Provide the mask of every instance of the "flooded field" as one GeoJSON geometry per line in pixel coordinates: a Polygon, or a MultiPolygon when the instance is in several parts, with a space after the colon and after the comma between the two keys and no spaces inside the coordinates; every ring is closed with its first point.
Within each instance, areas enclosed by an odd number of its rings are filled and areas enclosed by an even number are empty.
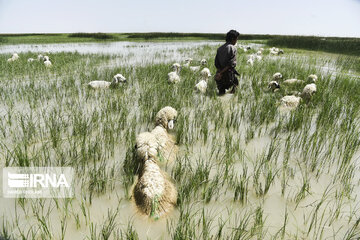
{"type": "Polygon", "coordinates": [[[75,197],[71,199],[14,199],[0,197],[0,236],[12,239],[356,239],[360,237],[360,182],[359,73],[353,71],[346,56],[286,49],[283,55],[270,55],[268,47],[257,44],[248,44],[253,48],[246,52],[238,48],[239,89],[236,93],[217,97],[215,81],[211,77],[205,94],[196,93],[194,87],[201,77],[199,72],[194,72],[184,65],[185,58],[193,58],[191,66],[199,66],[202,59],[206,59],[212,75],[216,72],[214,58],[219,42],[170,42],[161,43],[139,42],[115,42],[100,44],[1,45],[0,53],[0,166],[66,166],[75,168],[75,197]],[[136,135],[154,129],[156,113],[165,106],[171,106],[178,111],[178,119],[172,132],[179,149],[175,158],[159,162],[160,168],[170,176],[178,190],[177,206],[170,214],[157,220],[140,214],[135,205],[131,192],[137,179],[134,150],[136,135]],[[281,108],[281,97],[303,89],[310,74],[318,75],[316,94],[308,101],[302,101],[296,109],[281,108]],[[118,72],[126,77],[127,82],[114,89],[95,90],[87,88],[87,83],[94,80],[110,81],[118,72]],[[169,84],[167,76],[174,61],[182,64],[179,84],[169,84]],[[279,91],[273,92],[267,88],[275,72],[280,72],[283,77],[279,91]],[[48,55],[53,65],[47,68],[41,61],[28,62],[27,58],[36,58],[38,54],[48,55]],[[246,62],[250,54],[254,54],[263,47],[262,60],[251,65],[246,62]],[[282,85],[283,79],[301,79],[305,82],[288,86],[282,85]],[[20,57],[17,61],[6,62],[15,51],[20,57]]]}

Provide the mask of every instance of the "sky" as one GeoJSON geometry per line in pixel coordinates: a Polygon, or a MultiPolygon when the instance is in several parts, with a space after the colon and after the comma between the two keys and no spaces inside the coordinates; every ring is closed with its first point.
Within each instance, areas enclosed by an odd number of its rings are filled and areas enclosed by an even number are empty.
{"type": "Polygon", "coordinates": [[[231,29],[235,29],[244,34],[270,34],[360,37],[360,0],[181,0],[177,1],[167,0],[23,0],[0,0],[0,33],[59,33],[82,32],[189,32],[224,33],[231,29]]]}

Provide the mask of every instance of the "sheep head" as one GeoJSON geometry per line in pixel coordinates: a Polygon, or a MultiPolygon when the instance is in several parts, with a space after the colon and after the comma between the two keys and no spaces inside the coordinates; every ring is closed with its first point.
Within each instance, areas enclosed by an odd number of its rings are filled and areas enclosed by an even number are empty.
{"type": "Polygon", "coordinates": [[[178,63],[174,63],[172,66],[173,71],[177,72],[178,73],[179,73],[181,69],[181,65],[178,63]]]}
{"type": "Polygon", "coordinates": [[[200,62],[201,65],[206,65],[207,64],[207,60],[206,59],[202,59],[200,62]]]}
{"type": "Polygon", "coordinates": [[[273,91],[275,91],[275,90],[280,88],[280,86],[278,82],[276,81],[272,81],[268,84],[268,88],[273,91]]]}
{"type": "Polygon", "coordinates": [[[115,82],[116,83],[124,82],[125,84],[127,81],[127,79],[121,74],[116,74],[113,79],[115,82]]]}
{"type": "Polygon", "coordinates": [[[166,129],[173,129],[174,127],[174,122],[176,121],[177,115],[177,111],[173,108],[169,106],[167,106],[163,108],[156,114],[156,125],[160,125],[164,127],[166,129]]]}
{"type": "Polygon", "coordinates": [[[200,73],[202,74],[200,75],[207,79],[209,77],[211,77],[211,74],[209,69],[207,68],[203,68],[205,69],[202,69],[200,73]]]}
{"type": "Polygon", "coordinates": [[[279,73],[275,73],[273,76],[273,79],[276,80],[282,79],[282,74],[278,72],[279,73]]]}

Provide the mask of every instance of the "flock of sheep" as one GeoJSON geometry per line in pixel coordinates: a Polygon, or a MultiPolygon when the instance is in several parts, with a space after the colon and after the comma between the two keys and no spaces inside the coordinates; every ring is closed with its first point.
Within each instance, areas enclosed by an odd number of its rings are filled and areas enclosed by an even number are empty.
{"type": "MultiPolygon", "coordinates": [[[[39,62],[43,62],[46,67],[48,67],[52,66],[52,64],[49,57],[45,55],[44,57],[42,54],[39,54],[37,57],[37,61],[39,62]]],[[[14,62],[20,59],[19,55],[16,53],[14,53],[11,58],[7,59],[7,62],[14,62]]],[[[30,63],[36,61],[34,58],[30,58],[26,61],[30,63]]]]}
{"type": "MultiPolygon", "coordinates": [[[[137,181],[133,189],[133,196],[136,205],[141,213],[152,217],[156,219],[170,212],[176,204],[177,198],[177,192],[174,185],[166,173],[162,170],[158,164],[162,159],[169,160],[172,154],[176,154],[177,150],[174,138],[168,131],[174,128],[174,123],[177,117],[177,111],[173,108],[168,106],[161,109],[156,116],[156,127],[150,132],[144,132],[137,135],[136,140],[136,151],[137,157],[140,167],[137,173],[138,177],[137,181]]],[[[208,63],[205,59],[202,59],[199,66],[190,66],[194,59],[186,58],[183,65],[176,63],[172,64],[173,71],[168,74],[168,83],[175,83],[181,82],[180,73],[181,68],[185,67],[194,73],[200,71],[201,80],[195,85],[195,89],[201,93],[206,93],[208,80],[211,76],[210,70],[204,66],[208,63]]],[[[308,83],[303,89],[301,93],[299,92],[282,97],[280,101],[283,106],[292,108],[297,107],[302,99],[310,99],[316,91],[316,87],[315,83],[318,78],[313,74],[308,77],[308,83]]],[[[121,83],[126,83],[126,78],[121,74],[116,74],[111,82],[99,80],[89,82],[87,85],[93,89],[103,89],[115,87],[121,83]]],[[[275,73],[272,80],[268,85],[269,89],[274,92],[278,91],[281,86],[296,84],[305,84],[305,81],[296,79],[289,79],[282,81],[282,73],[275,73]]],[[[247,63],[253,65],[255,61],[261,61],[264,49],[260,48],[256,53],[249,56],[247,63]]],[[[39,54],[36,60],[42,62],[48,67],[52,65],[49,57],[39,54]]],[[[284,53],[281,49],[271,48],[269,53],[278,55],[284,53]]],[[[17,61],[20,57],[15,53],[6,61],[10,62],[17,61]]],[[[248,46],[240,46],[245,52],[252,48],[248,46]]],[[[28,62],[36,61],[35,59],[29,57],[28,62]]]]}
{"type": "Polygon", "coordinates": [[[199,71],[201,72],[200,73],[201,78],[195,86],[196,90],[202,93],[206,93],[208,80],[211,76],[211,73],[209,69],[205,67],[200,71],[200,69],[202,68],[201,67],[206,65],[207,63],[206,59],[202,59],[200,62],[200,66],[190,66],[190,65],[193,61],[194,60],[190,58],[186,58],[184,62],[185,62],[182,66],[178,63],[176,63],[172,64],[172,67],[173,71],[169,73],[168,74],[168,82],[171,83],[176,83],[180,82],[181,78],[180,77],[180,70],[184,67],[188,68],[194,73],[199,71]]]}
{"type": "MultiPolygon", "coordinates": [[[[316,74],[311,74],[310,76],[309,74],[307,81],[310,83],[306,85],[305,86],[300,94],[300,92],[296,92],[291,95],[287,95],[283,97],[282,97],[280,101],[282,106],[285,107],[296,108],[300,103],[302,99],[309,101],[311,98],[316,92],[316,84],[315,84],[318,78],[316,74]]],[[[273,80],[268,84],[268,88],[273,91],[275,92],[279,90],[280,89],[280,85],[279,83],[282,79],[282,74],[280,73],[275,73],[273,76],[273,80]]],[[[295,79],[287,79],[282,82],[281,85],[283,85],[304,84],[305,82],[306,81],[295,79]]]]}

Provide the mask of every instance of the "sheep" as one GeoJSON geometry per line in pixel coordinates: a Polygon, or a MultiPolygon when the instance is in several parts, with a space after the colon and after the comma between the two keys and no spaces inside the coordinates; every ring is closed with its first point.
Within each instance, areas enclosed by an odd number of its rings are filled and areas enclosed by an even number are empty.
{"type": "Polygon", "coordinates": [[[186,62],[182,65],[185,67],[189,67],[191,63],[193,60],[192,58],[187,58],[183,61],[186,62]]]}
{"type": "Polygon", "coordinates": [[[43,59],[44,63],[46,61],[50,61],[50,58],[48,56],[44,56],[43,59]]]}
{"type": "Polygon", "coordinates": [[[35,61],[35,59],[31,58],[30,58],[26,61],[30,63],[31,62],[35,61]]]}
{"type": "Polygon", "coordinates": [[[208,68],[204,68],[201,72],[201,76],[204,78],[201,80],[195,85],[195,89],[204,94],[206,92],[207,88],[207,82],[209,77],[211,77],[211,74],[209,69],[208,68]]]}
{"type": "Polygon", "coordinates": [[[39,54],[37,57],[38,62],[39,61],[42,61],[43,63],[44,59],[44,58],[42,54],[39,54]]]}
{"type": "Polygon", "coordinates": [[[141,167],[139,173],[138,180],[133,190],[133,196],[137,207],[140,212],[153,218],[156,219],[165,215],[171,211],[176,204],[177,198],[177,192],[174,185],[168,178],[166,174],[161,170],[157,164],[157,150],[159,146],[156,138],[153,134],[146,132],[138,135],[136,139],[136,149],[137,155],[140,159],[141,163],[141,167]]]}
{"type": "Polygon", "coordinates": [[[259,50],[256,54],[258,55],[262,55],[262,51],[259,50]]]}
{"type": "Polygon", "coordinates": [[[203,66],[207,64],[207,60],[206,59],[202,59],[200,62],[201,66],[202,64],[203,66]]]}
{"type": "Polygon", "coordinates": [[[270,54],[277,55],[284,54],[284,51],[283,50],[278,48],[273,47],[271,48],[270,49],[270,54]]]}
{"type": "Polygon", "coordinates": [[[282,74],[278,72],[273,75],[273,80],[276,80],[274,81],[282,79],[282,74]]]}
{"type": "Polygon", "coordinates": [[[19,59],[19,55],[16,53],[14,53],[11,58],[7,59],[7,62],[11,62],[16,61],[19,59]]]}
{"type": "Polygon", "coordinates": [[[316,83],[317,79],[318,79],[317,75],[313,74],[312,74],[308,76],[308,81],[312,83],[316,83]]]}
{"type": "Polygon", "coordinates": [[[252,66],[254,65],[254,60],[251,58],[247,60],[247,64],[248,64],[252,66]]]}
{"type": "Polygon", "coordinates": [[[118,74],[113,77],[113,81],[111,82],[99,80],[92,81],[88,83],[88,87],[92,88],[93,89],[100,89],[113,88],[117,86],[121,82],[126,82],[126,78],[120,74],[118,74]]]}
{"type": "Polygon", "coordinates": [[[200,66],[190,66],[190,69],[192,72],[196,72],[200,70],[200,66]]]}
{"type": "Polygon", "coordinates": [[[175,71],[173,72],[168,73],[168,82],[171,83],[176,83],[180,82],[180,78],[179,74],[175,71]]]}
{"type": "Polygon", "coordinates": [[[281,100],[281,104],[285,107],[288,107],[295,108],[299,105],[302,100],[309,101],[312,96],[316,93],[316,86],[313,82],[312,84],[307,84],[304,88],[301,94],[297,93],[296,93],[293,95],[284,96],[281,100]]]}
{"type": "Polygon", "coordinates": [[[117,74],[112,78],[116,79],[119,83],[123,82],[121,83],[126,83],[127,81],[127,79],[121,74],[117,74]]]}
{"type": "Polygon", "coordinates": [[[304,88],[301,94],[301,97],[306,100],[309,100],[316,92],[317,91],[316,84],[312,83],[311,84],[307,84],[304,88]]]}
{"type": "Polygon", "coordinates": [[[181,65],[179,63],[176,63],[172,64],[172,70],[178,72],[180,72],[181,68],[181,65]]]}
{"type": "Polygon", "coordinates": [[[281,100],[280,99],[282,106],[286,107],[295,108],[299,105],[301,101],[301,97],[293,95],[286,95],[288,96],[284,96],[281,100]]]}
{"type": "Polygon", "coordinates": [[[301,84],[305,82],[303,80],[293,79],[288,79],[284,81],[283,84],[289,84],[287,85],[297,84],[301,84]]]}
{"type": "Polygon", "coordinates": [[[174,71],[173,71],[169,73],[168,74],[168,82],[171,83],[176,83],[180,82],[180,78],[179,73],[181,68],[180,64],[176,63],[175,62],[172,66],[172,67],[174,71]]]}
{"type": "Polygon", "coordinates": [[[258,55],[257,54],[256,59],[257,61],[261,61],[262,60],[262,56],[258,55]]]}
{"type": "Polygon", "coordinates": [[[49,60],[45,60],[44,63],[45,66],[47,67],[51,67],[52,65],[52,64],[49,60]]]}
{"type": "Polygon", "coordinates": [[[167,160],[172,160],[172,158],[177,151],[177,146],[175,146],[175,141],[174,137],[169,134],[168,131],[174,128],[174,122],[176,121],[177,115],[177,111],[173,108],[169,106],[167,106],[163,108],[156,114],[156,126],[151,132],[156,138],[159,144],[159,154],[167,160]]]}
{"type": "Polygon", "coordinates": [[[278,82],[276,81],[271,81],[268,85],[268,89],[272,90],[274,92],[278,91],[280,88],[280,86],[278,82]]]}

